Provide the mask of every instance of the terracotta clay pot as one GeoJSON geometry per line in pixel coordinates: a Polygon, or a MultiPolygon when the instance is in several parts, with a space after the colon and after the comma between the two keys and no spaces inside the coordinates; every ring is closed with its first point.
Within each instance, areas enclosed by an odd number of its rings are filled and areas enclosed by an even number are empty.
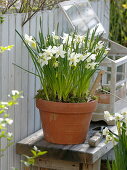
{"type": "MultiPolygon", "coordinates": [[[[113,94],[106,94],[99,92],[97,92],[96,95],[98,98],[98,103],[106,104],[110,104],[110,96],[113,94]]],[[[125,87],[122,87],[116,90],[116,96],[118,96],[120,98],[124,98],[126,94],[126,90],[125,87]]],[[[120,99],[116,98],[116,101],[120,99]]]]}
{"type": "Polygon", "coordinates": [[[40,111],[40,115],[42,123],[42,126],[44,134],[45,139],[49,142],[59,144],[79,144],[84,142],[86,138],[92,116],[92,112],[95,111],[97,103],[97,101],[93,101],[86,103],[69,103],[55,102],[38,99],[36,100],[36,105],[37,107],[40,111]]]}
{"type": "Polygon", "coordinates": [[[111,103],[110,102],[110,94],[97,93],[96,95],[98,98],[98,103],[107,104],[111,103]]]}

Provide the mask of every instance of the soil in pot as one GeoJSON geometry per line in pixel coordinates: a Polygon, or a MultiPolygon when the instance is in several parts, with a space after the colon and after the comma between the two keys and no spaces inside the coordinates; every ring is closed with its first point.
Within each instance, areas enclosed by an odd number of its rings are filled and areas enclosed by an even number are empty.
{"type": "Polygon", "coordinates": [[[45,139],[49,142],[59,144],[79,144],[84,142],[86,138],[92,116],[92,112],[94,112],[96,108],[97,102],[98,101],[94,101],[83,103],[68,103],[56,102],[48,101],[40,99],[37,99],[36,101],[36,105],[38,109],[39,107],[41,120],[42,122],[42,126],[44,134],[45,139]]]}

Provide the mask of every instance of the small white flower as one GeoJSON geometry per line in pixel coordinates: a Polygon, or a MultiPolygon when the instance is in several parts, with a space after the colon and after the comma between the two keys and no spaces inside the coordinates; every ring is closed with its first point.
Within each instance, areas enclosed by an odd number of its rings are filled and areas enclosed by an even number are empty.
{"type": "Polygon", "coordinates": [[[104,111],[104,119],[108,121],[111,121],[115,119],[108,111],[104,111]]]}
{"type": "Polygon", "coordinates": [[[109,134],[109,130],[106,126],[104,130],[103,128],[103,135],[105,136],[109,134]]]}
{"type": "Polygon", "coordinates": [[[76,66],[79,61],[78,56],[74,51],[73,53],[71,53],[68,59],[70,61],[69,64],[71,66],[76,66]]]}
{"type": "Polygon", "coordinates": [[[48,61],[51,59],[51,55],[48,56],[46,52],[42,53],[39,53],[39,56],[38,61],[43,68],[44,65],[48,65],[48,61]]]}
{"type": "Polygon", "coordinates": [[[13,122],[13,120],[8,118],[5,118],[5,120],[7,123],[7,124],[11,125],[13,122]]]}
{"type": "Polygon", "coordinates": [[[67,44],[70,45],[71,45],[72,40],[72,36],[69,36],[69,34],[64,33],[62,38],[63,40],[63,44],[69,43],[67,44]]]}
{"type": "Polygon", "coordinates": [[[55,57],[58,58],[59,57],[64,58],[65,57],[65,53],[66,53],[63,49],[63,45],[61,45],[58,47],[54,46],[52,50],[53,50],[53,54],[55,54],[55,57]]]}
{"type": "Polygon", "coordinates": [[[0,123],[4,121],[4,119],[2,118],[0,118],[0,123]]]}
{"type": "Polygon", "coordinates": [[[19,94],[19,91],[17,90],[12,90],[12,92],[11,92],[13,96],[19,94]]]}
{"type": "Polygon", "coordinates": [[[106,134],[106,142],[112,141],[113,139],[113,137],[108,134],[107,136],[106,134]]]}
{"type": "Polygon", "coordinates": [[[96,59],[96,54],[92,54],[88,53],[87,56],[88,56],[87,61],[88,62],[95,61],[96,59]]]}
{"type": "Polygon", "coordinates": [[[5,128],[6,127],[6,123],[1,123],[2,128],[5,128]]]}
{"type": "Polygon", "coordinates": [[[9,104],[7,103],[9,102],[0,102],[0,104],[5,105],[9,104]]]}
{"type": "Polygon", "coordinates": [[[120,121],[125,117],[123,115],[119,113],[115,113],[115,117],[116,121],[120,121]]]}
{"type": "Polygon", "coordinates": [[[38,149],[35,145],[33,148],[36,152],[38,149]]]}
{"type": "Polygon", "coordinates": [[[40,152],[40,150],[35,146],[32,148],[36,151],[40,152]]]}
{"type": "Polygon", "coordinates": [[[24,37],[26,42],[27,44],[28,42],[28,45],[34,48],[36,48],[36,42],[34,41],[32,36],[28,36],[26,33],[24,37]]]}
{"type": "Polygon", "coordinates": [[[43,51],[44,51],[46,56],[52,57],[53,55],[52,45],[51,47],[50,45],[47,49],[43,49],[43,51]]]}
{"type": "Polygon", "coordinates": [[[13,136],[12,132],[11,134],[9,131],[7,135],[9,138],[13,136]]]}

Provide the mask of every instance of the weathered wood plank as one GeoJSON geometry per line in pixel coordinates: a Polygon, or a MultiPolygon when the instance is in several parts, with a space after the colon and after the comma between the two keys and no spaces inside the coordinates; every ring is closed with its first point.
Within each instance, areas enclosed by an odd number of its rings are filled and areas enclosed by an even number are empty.
{"type": "Polygon", "coordinates": [[[80,167],[79,163],[75,162],[64,161],[60,160],[51,159],[45,158],[38,158],[36,163],[35,166],[42,167],[43,168],[44,167],[45,168],[52,169],[67,170],[79,170],[79,165],[80,167]]]}
{"type": "MultiPolygon", "coordinates": [[[[1,86],[2,94],[1,92],[2,96],[2,100],[5,101],[7,100],[8,92],[9,75],[8,74],[9,68],[8,70],[9,60],[8,62],[9,58],[7,50],[6,52],[2,54],[2,71],[1,69],[2,76],[2,80],[1,79],[0,81],[2,81],[2,87],[1,86]],[[8,67],[5,67],[6,66],[8,67]]],[[[8,44],[8,35],[9,37],[8,30],[8,25],[9,27],[8,23],[9,25],[8,15],[5,20],[4,24],[2,24],[2,42],[4,46],[7,46],[8,44]]],[[[6,169],[8,168],[8,166],[6,162],[8,162],[7,150],[6,152],[5,150],[3,157],[1,159],[1,168],[6,169]]],[[[5,138],[2,138],[1,140],[1,144],[0,146],[1,148],[5,148],[7,144],[7,142],[5,138]]]]}

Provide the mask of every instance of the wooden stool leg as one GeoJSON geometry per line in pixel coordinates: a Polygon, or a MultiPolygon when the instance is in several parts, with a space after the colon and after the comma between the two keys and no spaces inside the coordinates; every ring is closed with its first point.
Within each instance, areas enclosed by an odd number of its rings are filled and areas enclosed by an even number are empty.
{"type": "Polygon", "coordinates": [[[87,164],[85,165],[84,163],[83,170],[100,170],[101,163],[101,159],[97,160],[94,164],[87,164]]]}

